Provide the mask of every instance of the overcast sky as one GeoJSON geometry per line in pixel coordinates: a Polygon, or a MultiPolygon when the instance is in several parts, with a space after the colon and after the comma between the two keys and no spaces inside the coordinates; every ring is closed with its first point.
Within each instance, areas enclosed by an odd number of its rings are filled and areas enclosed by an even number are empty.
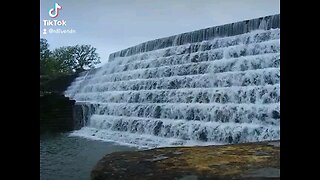
{"type": "Polygon", "coordinates": [[[88,44],[96,47],[103,65],[107,61],[109,54],[146,41],[200,29],[253,18],[280,13],[280,0],[56,0],[41,0],[40,8],[40,37],[47,39],[50,45],[50,50],[57,47],[81,44],[88,44]],[[60,29],[73,29],[77,32],[73,34],[49,34],[43,35],[43,28],[50,29],[43,26],[43,20],[66,20],[67,26],[60,29]],[[55,1],[62,7],[57,18],[51,18],[47,12],[53,7],[55,1]]]}

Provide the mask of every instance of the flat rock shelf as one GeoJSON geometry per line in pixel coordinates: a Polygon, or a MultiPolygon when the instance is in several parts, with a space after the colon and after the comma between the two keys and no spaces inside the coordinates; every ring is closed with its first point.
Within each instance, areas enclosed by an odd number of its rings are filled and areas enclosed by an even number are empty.
{"type": "Polygon", "coordinates": [[[246,143],[228,145],[208,146],[182,147],[176,147],[158,148],[149,150],[126,152],[117,152],[106,155],[100,160],[91,172],[91,180],[114,179],[178,179],[185,180],[208,179],[280,179],[280,141],[264,141],[266,142],[246,143]]]}

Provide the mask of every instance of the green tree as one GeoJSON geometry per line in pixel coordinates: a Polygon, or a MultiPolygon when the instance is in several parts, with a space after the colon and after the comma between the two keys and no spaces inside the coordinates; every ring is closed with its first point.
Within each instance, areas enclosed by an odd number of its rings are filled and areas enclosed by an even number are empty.
{"type": "Polygon", "coordinates": [[[90,45],[77,45],[72,48],[74,48],[73,51],[74,60],[73,65],[73,69],[78,72],[81,71],[85,70],[85,68],[94,68],[95,65],[99,63],[100,63],[100,56],[99,58],[97,51],[96,53],[96,48],[95,48],[90,45]]]}
{"type": "Polygon", "coordinates": [[[49,57],[50,54],[49,45],[46,39],[41,38],[40,41],[40,61],[43,60],[44,60],[49,57]]]}
{"type": "Polygon", "coordinates": [[[49,49],[49,45],[46,39],[41,38],[40,41],[40,74],[44,74],[46,61],[50,56],[50,52],[51,53],[49,49]]]}
{"type": "Polygon", "coordinates": [[[65,47],[56,48],[52,53],[52,58],[57,62],[55,62],[59,69],[57,72],[65,74],[71,74],[73,73],[74,59],[74,47],[70,46],[63,46],[65,47]]]}
{"type": "Polygon", "coordinates": [[[100,58],[96,52],[96,48],[95,48],[90,45],[65,46],[57,48],[52,51],[49,50],[49,45],[46,39],[41,38],[40,41],[40,92],[47,92],[54,91],[57,82],[62,82],[60,81],[69,77],[73,76],[77,73],[85,70],[89,68],[94,68],[96,64],[100,63],[100,58]]]}
{"type": "Polygon", "coordinates": [[[65,46],[54,49],[52,52],[48,49],[49,45],[46,39],[40,39],[40,75],[50,76],[47,78],[53,78],[62,75],[68,75],[72,74],[76,72],[78,73],[90,68],[94,68],[96,64],[100,63],[100,58],[97,53],[95,48],[90,45],[65,46]]]}
{"type": "Polygon", "coordinates": [[[89,68],[93,68],[96,64],[100,63],[100,58],[96,52],[96,48],[93,47],[89,45],[78,45],[74,46],[66,46],[55,49],[52,53],[52,57],[60,64],[60,72],[70,74],[68,73],[75,72],[81,72],[89,68]]]}
{"type": "Polygon", "coordinates": [[[60,64],[56,59],[50,56],[48,59],[47,58],[45,62],[44,75],[46,76],[50,79],[56,78],[58,76],[62,74],[60,70],[61,65],[60,64]]]}

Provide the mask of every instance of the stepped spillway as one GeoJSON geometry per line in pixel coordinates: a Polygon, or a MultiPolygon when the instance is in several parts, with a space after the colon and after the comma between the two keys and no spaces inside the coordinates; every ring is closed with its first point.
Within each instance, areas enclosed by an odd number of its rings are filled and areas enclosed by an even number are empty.
{"type": "Polygon", "coordinates": [[[274,15],[191,32],[151,41],[111,54],[108,62],[101,68],[82,73],[65,92],[65,95],[75,100],[77,105],[81,107],[83,113],[82,118],[84,127],[72,134],[88,138],[117,142],[135,146],[151,148],[156,147],[186,145],[201,145],[252,142],[267,140],[280,140],[280,15],[274,15]]]}

